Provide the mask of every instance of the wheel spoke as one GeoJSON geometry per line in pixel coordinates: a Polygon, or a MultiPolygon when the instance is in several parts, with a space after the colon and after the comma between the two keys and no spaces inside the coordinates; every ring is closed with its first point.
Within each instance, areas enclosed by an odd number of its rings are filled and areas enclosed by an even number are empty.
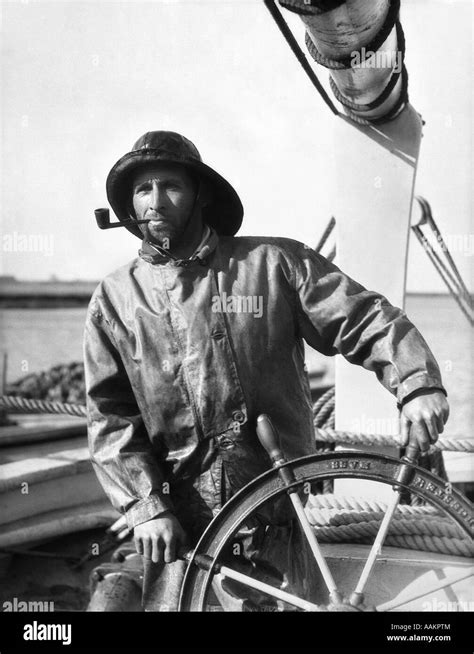
{"type": "Polygon", "coordinates": [[[318,605],[298,597],[280,589],[274,587],[264,582],[260,581],[226,566],[218,566],[218,574],[214,577],[227,578],[232,579],[282,601],[307,611],[321,611],[318,605]]]}
{"type": "MultiPolygon", "coordinates": [[[[303,530],[327,587],[332,603],[339,604],[342,600],[332,575],[322,554],[314,532],[305,513],[303,505],[295,487],[289,490],[289,495],[301,526],[303,530]]],[[[257,434],[260,442],[267,452],[284,485],[289,486],[293,484],[296,480],[292,466],[286,466],[286,460],[280,448],[279,437],[273,426],[269,417],[262,413],[257,419],[257,434]]]]}
{"type": "Polygon", "coordinates": [[[355,606],[359,604],[363,601],[363,592],[367,582],[375,564],[377,557],[380,553],[392,519],[400,500],[400,492],[394,489],[394,494],[390,501],[367,559],[356,587],[350,599],[350,603],[355,606]]]}
{"type": "Polygon", "coordinates": [[[393,489],[393,495],[381,524],[356,588],[350,599],[350,604],[356,606],[364,600],[363,591],[373,568],[377,557],[381,550],[392,519],[400,500],[401,484],[408,484],[413,477],[414,471],[412,466],[416,464],[420,453],[419,443],[418,439],[424,435],[423,428],[416,425],[412,425],[410,431],[410,438],[396,480],[397,484],[393,489]]]}
{"type": "MultiPolygon", "coordinates": [[[[211,607],[216,599],[211,595],[212,581],[219,573],[219,557],[241,525],[269,503],[293,495],[292,490],[301,487],[305,482],[315,483],[337,475],[336,469],[342,468],[341,461],[354,461],[355,453],[338,454],[330,453],[313,455],[288,463],[272,452],[272,459],[277,469],[266,473],[233,496],[217,516],[200,539],[193,556],[187,560],[193,564],[188,566],[180,598],[180,611],[203,611],[209,598],[211,607]],[[200,565],[200,558],[207,559],[200,565]],[[276,474],[280,480],[275,483],[276,474]]],[[[426,471],[388,457],[367,453],[356,453],[361,464],[347,471],[343,476],[382,483],[392,487],[403,488],[430,504],[453,520],[466,535],[470,533],[469,517],[472,513],[472,504],[453,487],[450,496],[450,502],[445,502],[446,483],[426,471]],[[416,475],[403,476],[403,469],[416,475]],[[453,511],[453,505],[459,505],[459,510],[453,511]]],[[[279,582],[275,583],[265,577],[265,581],[277,588],[258,586],[254,593],[262,592],[263,598],[281,598],[289,606],[295,606],[294,597],[279,594],[279,582]]],[[[391,611],[400,605],[401,598],[387,598],[387,602],[376,607],[380,611],[391,611]]],[[[362,509],[343,498],[336,507],[363,510],[371,502],[360,501],[362,509]]],[[[252,597],[253,593],[242,593],[244,600],[252,597]]],[[[310,610],[317,610],[317,605],[303,605],[310,610]]],[[[453,584],[463,581],[460,577],[449,583],[453,584]]],[[[376,502],[377,510],[383,510],[376,502]]],[[[254,579],[249,581],[255,588],[254,579]]],[[[298,608],[302,603],[296,599],[298,608]]],[[[467,571],[458,574],[465,575],[467,571]]],[[[356,609],[361,607],[351,606],[356,609]]]]}
{"type": "Polygon", "coordinates": [[[289,493],[289,495],[301,526],[309,544],[314,557],[328,589],[331,600],[335,603],[340,603],[342,600],[331,572],[323,555],[313,529],[310,524],[305,512],[300,498],[296,492],[289,493]]]}

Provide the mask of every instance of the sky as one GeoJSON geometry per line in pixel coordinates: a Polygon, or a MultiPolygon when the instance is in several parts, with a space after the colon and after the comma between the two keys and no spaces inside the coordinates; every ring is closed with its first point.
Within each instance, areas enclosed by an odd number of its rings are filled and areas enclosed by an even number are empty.
{"type": "MultiPolygon", "coordinates": [[[[98,279],[136,256],[140,241],[125,230],[98,231],[93,214],[94,208],[106,206],[105,179],[111,167],[146,130],[167,129],[183,133],[196,144],[204,160],[226,177],[238,191],[246,211],[240,235],[286,235],[314,246],[333,212],[334,192],[343,192],[330,177],[335,118],[312,87],[260,0],[54,1],[20,0],[2,3],[1,108],[2,113],[1,160],[1,274],[24,279],[98,279]],[[19,236],[37,235],[40,251],[21,251],[19,236]],[[5,236],[18,245],[10,253],[5,236]]],[[[406,62],[410,77],[410,101],[425,121],[415,192],[427,198],[463,276],[472,291],[473,231],[471,220],[472,196],[472,0],[402,0],[402,20],[407,42],[406,62]]],[[[412,292],[437,292],[446,290],[415,238],[411,239],[406,289],[412,292]]],[[[300,19],[287,11],[285,16],[301,44],[305,33],[300,19]]],[[[327,87],[327,71],[318,67],[319,76],[327,87]]]]}

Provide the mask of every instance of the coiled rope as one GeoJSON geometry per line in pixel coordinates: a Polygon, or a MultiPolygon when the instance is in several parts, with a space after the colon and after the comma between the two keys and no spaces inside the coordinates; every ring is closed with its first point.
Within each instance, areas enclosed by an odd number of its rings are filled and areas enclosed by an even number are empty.
{"type": "MultiPolygon", "coordinates": [[[[388,506],[373,500],[362,500],[354,498],[331,495],[332,485],[331,480],[323,480],[323,494],[311,496],[306,507],[306,513],[319,541],[327,543],[346,542],[365,544],[372,544],[388,506]]],[[[444,554],[468,557],[474,556],[474,545],[455,524],[431,507],[400,504],[388,530],[384,545],[444,554]]],[[[372,434],[357,434],[334,430],[335,412],[335,387],[330,387],[313,406],[313,419],[318,449],[327,449],[320,444],[345,443],[355,445],[401,445],[397,437],[372,434]]],[[[474,451],[474,441],[467,439],[440,439],[430,448],[430,452],[443,450],[460,451],[474,451]]]]}
{"type": "MultiPolygon", "coordinates": [[[[385,446],[392,446],[401,447],[400,440],[397,436],[348,432],[334,429],[335,387],[330,387],[316,402],[313,407],[313,422],[315,429],[316,441],[320,442],[358,445],[385,446]]],[[[430,451],[441,451],[474,452],[474,439],[446,438],[440,438],[436,443],[431,446],[430,451]]]]}
{"type": "Polygon", "coordinates": [[[330,421],[335,409],[335,398],[330,399],[314,417],[314,423],[315,427],[323,427],[327,425],[330,421]]]}
{"type": "MultiPolygon", "coordinates": [[[[395,436],[372,434],[364,434],[342,431],[337,431],[330,427],[321,428],[320,424],[327,424],[333,421],[335,401],[333,387],[325,393],[315,405],[313,410],[316,440],[322,442],[349,444],[355,445],[400,446],[400,440],[395,436]]],[[[0,396],[0,407],[16,412],[27,413],[39,413],[66,414],[79,417],[87,417],[85,405],[35,399],[28,399],[15,396],[0,396]]],[[[474,452],[474,439],[453,439],[441,438],[430,447],[434,451],[474,452]]]]}
{"type": "Polygon", "coordinates": [[[325,405],[329,402],[335,400],[335,387],[333,386],[321,395],[321,396],[315,403],[313,406],[313,415],[316,417],[325,405]]]}
{"type": "MultiPolygon", "coordinates": [[[[382,519],[384,515],[384,511],[356,511],[325,509],[320,509],[316,508],[308,502],[307,509],[311,523],[317,526],[338,526],[342,524],[351,524],[354,522],[364,522],[382,519]]],[[[438,520],[446,520],[436,509],[426,506],[399,505],[397,508],[407,507],[411,509],[425,509],[425,513],[410,513],[406,512],[400,513],[399,519],[404,520],[423,520],[434,517],[438,520]]],[[[397,514],[394,518],[397,519],[397,514]]]]}
{"type": "MultiPolygon", "coordinates": [[[[377,532],[386,509],[386,505],[377,501],[330,495],[331,480],[324,480],[323,487],[324,494],[309,497],[306,511],[320,542],[342,542],[371,543],[377,532]]],[[[474,556],[474,545],[462,533],[459,528],[429,507],[421,506],[399,505],[397,512],[399,516],[393,520],[385,541],[385,545],[460,556],[474,556]]],[[[321,443],[346,443],[354,445],[401,445],[396,437],[373,434],[358,434],[334,430],[327,425],[334,424],[335,389],[331,386],[314,405],[313,412],[316,440],[321,443]]],[[[84,405],[0,395],[0,407],[19,412],[65,414],[86,418],[86,409],[84,405]]],[[[435,450],[473,452],[474,447],[473,439],[439,439],[431,448],[435,450]]]]}
{"type": "MultiPolygon", "coordinates": [[[[363,501],[331,495],[310,496],[305,510],[309,520],[315,530],[317,538],[322,542],[351,542],[371,544],[378,531],[387,506],[377,502],[363,501]]],[[[474,556],[474,543],[464,535],[458,526],[431,507],[421,506],[399,505],[394,518],[391,523],[385,543],[393,546],[452,555],[470,557],[474,556]]]]}
{"type": "MultiPolygon", "coordinates": [[[[315,427],[317,441],[357,445],[388,446],[392,446],[401,447],[401,443],[399,438],[395,436],[375,434],[362,434],[331,429],[323,429],[315,427]]],[[[468,452],[474,452],[474,439],[458,439],[440,438],[437,442],[431,445],[430,451],[445,451],[468,452]]]]}
{"type": "MultiPolygon", "coordinates": [[[[461,529],[448,519],[443,518],[437,515],[434,519],[426,516],[422,518],[416,516],[409,518],[399,519],[395,518],[391,524],[397,526],[396,532],[402,534],[431,535],[439,537],[443,537],[463,539],[463,533],[461,529]]],[[[321,522],[313,523],[316,528],[337,527],[353,526],[355,524],[369,525],[369,527],[365,527],[367,535],[371,535],[372,526],[376,525],[377,532],[384,514],[380,512],[376,513],[365,512],[359,513],[351,512],[353,513],[338,513],[328,519],[322,525],[321,522]]]]}
{"type": "MultiPolygon", "coordinates": [[[[449,536],[442,536],[420,533],[399,532],[399,528],[406,529],[405,525],[401,525],[400,521],[392,521],[389,528],[388,535],[385,540],[385,545],[452,555],[457,556],[474,557],[474,544],[466,538],[465,539],[449,536]]],[[[333,527],[321,527],[315,528],[315,534],[320,542],[351,542],[371,544],[380,527],[380,521],[371,521],[363,523],[358,523],[333,527]]],[[[410,526],[416,531],[416,523],[410,526]]]]}
{"type": "MultiPolygon", "coordinates": [[[[308,505],[312,511],[316,510],[347,511],[385,513],[389,505],[376,500],[331,494],[317,495],[311,495],[308,501],[308,505]]],[[[438,513],[433,507],[404,505],[399,504],[396,511],[405,514],[414,515],[438,513]]]]}

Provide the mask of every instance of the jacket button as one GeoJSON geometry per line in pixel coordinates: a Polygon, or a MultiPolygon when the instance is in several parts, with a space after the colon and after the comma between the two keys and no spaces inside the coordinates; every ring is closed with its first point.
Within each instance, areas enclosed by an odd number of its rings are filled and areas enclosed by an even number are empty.
{"type": "Polygon", "coordinates": [[[234,420],[235,421],[239,423],[244,423],[245,421],[245,416],[243,412],[239,410],[235,411],[234,411],[232,415],[234,420]]]}

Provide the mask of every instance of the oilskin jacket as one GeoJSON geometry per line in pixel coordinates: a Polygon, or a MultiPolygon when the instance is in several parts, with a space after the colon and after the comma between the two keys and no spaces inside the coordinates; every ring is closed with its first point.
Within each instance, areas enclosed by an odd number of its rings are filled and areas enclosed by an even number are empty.
{"type": "Polygon", "coordinates": [[[155,517],[167,509],[176,512],[186,528],[199,533],[231,495],[271,465],[254,432],[258,414],[268,413],[281,437],[283,452],[291,459],[315,452],[315,443],[309,382],[304,363],[303,340],[324,355],[342,354],[347,360],[374,372],[382,384],[400,402],[419,388],[442,388],[439,368],[424,339],[402,311],[392,306],[384,297],[361,286],[307,246],[291,239],[259,237],[221,237],[213,232],[198,257],[174,262],[144,242],[137,258],[105,278],[96,289],[90,302],[85,329],[84,352],[87,396],[89,445],[93,464],[103,488],[115,507],[125,514],[130,528],[155,517]]]}

